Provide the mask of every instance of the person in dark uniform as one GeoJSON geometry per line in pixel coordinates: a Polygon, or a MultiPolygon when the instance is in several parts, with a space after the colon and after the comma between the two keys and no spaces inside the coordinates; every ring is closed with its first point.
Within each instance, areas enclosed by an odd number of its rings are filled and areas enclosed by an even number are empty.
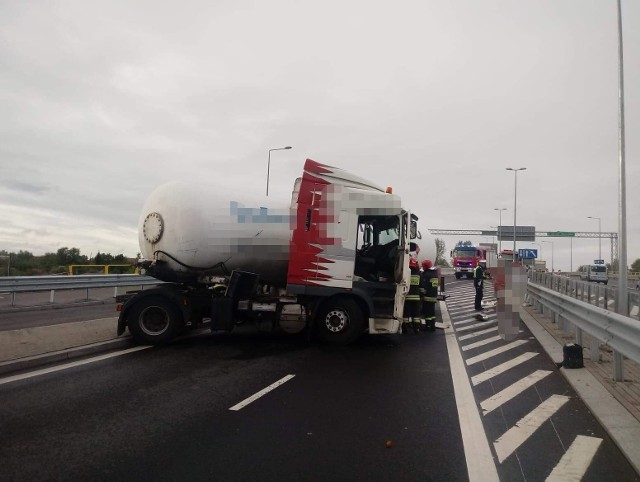
{"type": "Polygon", "coordinates": [[[426,323],[426,329],[429,331],[435,331],[435,323],[436,319],[435,310],[435,305],[437,301],[439,281],[438,278],[437,270],[433,268],[431,260],[427,259],[422,262],[423,272],[421,278],[421,288],[423,291],[423,313],[426,323]]]}
{"type": "Polygon", "coordinates": [[[410,287],[405,299],[403,319],[403,333],[407,332],[410,325],[416,334],[419,333],[420,323],[421,302],[420,289],[420,276],[419,264],[415,258],[410,258],[409,265],[411,272],[411,282],[410,287]]]}
{"type": "Polygon", "coordinates": [[[474,307],[476,311],[482,310],[481,302],[483,298],[483,286],[484,282],[485,274],[484,268],[479,264],[474,270],[474,276],[475,298],[474,307]]]}

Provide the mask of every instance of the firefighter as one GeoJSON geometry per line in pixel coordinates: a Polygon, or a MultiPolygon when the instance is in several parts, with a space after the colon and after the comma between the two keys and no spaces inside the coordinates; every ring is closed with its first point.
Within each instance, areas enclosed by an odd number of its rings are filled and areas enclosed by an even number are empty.
{"type": "Polygon", "coordinates": [[[406,333],[410,326],[416,334],[419,333],[420,323],[421,300],[420,291],[420,273],[418,261],[414,258],[410,258],[409,265],[411,272],[411,278],[410,287],[405,299],[403,319],[403,332],[406,333]]]}
{"type": "Polygon", "coordinates": [[[421,288],[423,291],[423,313],[426,323],[426,329],[429,331],[435,331],[435,323],[436,319],[435,310],[435,305],[437,301],[439,283],[437,270],[433,268],[432,261],[426,258],[422,263],[423,272],[421,278],[421,288]]]}
{"type": "Polygon", "coordinates": [[[483,285],[485,276],[485,272],[483,267],[479,263],[474,270],[474,276],[475,298],[474,307],[476,311],[482,310],[481,302],[483,297],[483,285]]]}

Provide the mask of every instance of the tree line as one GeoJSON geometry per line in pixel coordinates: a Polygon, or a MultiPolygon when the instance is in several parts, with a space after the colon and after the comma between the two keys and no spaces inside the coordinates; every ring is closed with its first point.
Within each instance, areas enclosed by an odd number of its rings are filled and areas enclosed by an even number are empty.
{"type": "MultiPolygon", "coordinates": [[[[82,254],[78,248],[62,247],[55,252],[37,256],[30,252],[21,250],[16,253],[10,253],[4,250],[0,250],[0,276],[38,276],[56,274],[67,274],[67,265],[94,265],[117,264],[132,264],[131,259],[122,254],[113,255],[109,253],[98,253],[94,256],[87,256],[82,254]]],[[[110,273],[126,273],[132,271],[133,268],[113,268],[110,273]]],[[[86,270],[82,273],[91,273],[86,270]]]]}

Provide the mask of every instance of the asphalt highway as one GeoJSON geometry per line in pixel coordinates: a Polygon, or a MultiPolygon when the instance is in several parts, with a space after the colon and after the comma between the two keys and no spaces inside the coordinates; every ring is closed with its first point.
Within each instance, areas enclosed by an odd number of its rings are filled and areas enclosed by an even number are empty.
{"type": "Polygon", "coordinates": [[[523,323],[516,340],[500,340],[494,312],[481,322],[474,318],[471,281],[447,282],[447,309],[448,328],[429,333],[388,336],[365,336],[348,347],[328,346],[302,336],[271,335],[244,325],[230,334],[203,333],[160,347],[136,347],[0,376],[0,480],[275,480],[279,481],[372,480],[514,481],[551,480],[640,480],[635,471],[523,323]]]}

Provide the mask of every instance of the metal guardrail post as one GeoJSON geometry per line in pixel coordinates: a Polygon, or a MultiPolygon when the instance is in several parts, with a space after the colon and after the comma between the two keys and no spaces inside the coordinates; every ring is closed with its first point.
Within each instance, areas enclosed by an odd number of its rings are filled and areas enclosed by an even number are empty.
{"type": "Polygon", "coordinates": [[[618,352],[613,351],[613,356],[614,361],[613,368],[613,372],[614,370],[613,376],[614,380],[619,382],[624,381],[623,360],[623,355],[618,352]]]}
{"type": "Polygon", "coordinates": [[[15,306],[15,297],[16,293],[14,292],[12,292],[11,295],[11,305],[12,307],[15,306]]]}
{"type": "Polygon", "coordinates": [[[55,302],[54,301],[55,290],[50,290],[50,294],[49,301],[51,303],[55,302]]]}
{"type": "Polygon", "coordinates": [[[599,349],[600,341],[595,337],[591,335],[589,337],[590,353],[590,357],[591,361],[596,362],[600,361],[600,356],[599,349]]]}

